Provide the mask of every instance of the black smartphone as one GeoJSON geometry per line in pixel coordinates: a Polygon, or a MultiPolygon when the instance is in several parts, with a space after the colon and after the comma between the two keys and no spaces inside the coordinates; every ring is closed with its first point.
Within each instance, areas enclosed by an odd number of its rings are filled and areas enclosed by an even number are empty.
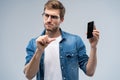
{"type": "Polygon", "coordinates": [[[90,21],[92,22],[88,22],[87,27],[87,37],[88,39],[93,37],[93,34],[92,34],[94,26],[94,21],[90,21]]]}

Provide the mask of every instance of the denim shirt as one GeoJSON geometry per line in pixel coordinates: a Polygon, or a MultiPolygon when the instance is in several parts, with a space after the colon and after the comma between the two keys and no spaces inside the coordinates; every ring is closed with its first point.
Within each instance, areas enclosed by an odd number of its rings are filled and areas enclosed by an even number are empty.
{"type": "MultiPolygon", "coordinates": [[[[61,45],[59,45],[60,53],[60,63],[62,74],[62,79],[65,80],[79,80],[79,66],[84,72],[85,74],[86,72],[86,65],[89,57],[88,56],[86,53],[86,49],[84,44],[82,40],[79,36],[75,35],[65,32],[60,29],[61,33],[62,39],[59,44],[61,45]]],[[[29,43],[27,47],[26,48],[27,55],[26,58],[26,64],[29,63],[29,62],[33,56],[35,52],[36,48],[36,44],[35,40],[38,38],[32,38],[29,43]]],[[[44,53],[43,53],[41,58],[40,61],[39,70],[36,77],[37,79],[38,80],[44,80],[44,53]]],[[[45,34],[45,30],[42,34],[43,35],[45,34]]]]}

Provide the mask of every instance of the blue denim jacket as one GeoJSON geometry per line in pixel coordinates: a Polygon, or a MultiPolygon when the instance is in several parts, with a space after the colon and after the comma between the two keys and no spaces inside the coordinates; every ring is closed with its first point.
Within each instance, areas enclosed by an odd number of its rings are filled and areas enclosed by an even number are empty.
{"type": "MultiPolygon", "coordinates": [[[[89,57],[88,57],[86,53],[86,49],[84,44],[82,40],[79,36],[75,35],[65,32],[60,29],[61,31],[62,39],[59,44],[61,45],[59,46],[60,52],[60,63],[61,67],[62,75],[63,80],[79,80],[79,66],[86,74],[86,65],[89,57]]],[[[35,52],[36,48],[36,44],[35,40],[38,38],[35,38],[31,39],[26,49],[27,53],[26,60],[26,64],[30,61],[35,52]]],[[[44,52],[43,55],[42,55],[39,68],[40,68],[37,74],[37,80],[44,80],[44,52]]],[[[45,34],[45,30],[42,34],[43,35],[45,34]]]]}

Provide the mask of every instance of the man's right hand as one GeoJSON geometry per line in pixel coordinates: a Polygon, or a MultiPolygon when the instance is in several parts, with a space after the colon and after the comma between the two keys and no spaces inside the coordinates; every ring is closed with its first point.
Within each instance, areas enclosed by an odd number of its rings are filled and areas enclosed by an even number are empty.
{"type": "Polygon", "coordinates": [[[45,51],[44,50],[50,42],[54,41],[56,39],[54,38],[49,38],[48,35],[43,35],[45,36],[40,36],[36,39],[37,49],[41,51],[45,51]]]}

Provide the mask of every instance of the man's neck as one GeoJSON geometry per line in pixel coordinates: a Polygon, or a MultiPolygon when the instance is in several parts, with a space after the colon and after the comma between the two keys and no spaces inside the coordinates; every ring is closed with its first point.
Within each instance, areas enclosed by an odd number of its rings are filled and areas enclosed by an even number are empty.
{"type": "Polygon", "coordinates": [[[46,29],[46,35],[47,35],[51,38],[55,38],[60,36],[61,34],[60,29],[59,29],[55,31],[47,31],[46,29]]]}

